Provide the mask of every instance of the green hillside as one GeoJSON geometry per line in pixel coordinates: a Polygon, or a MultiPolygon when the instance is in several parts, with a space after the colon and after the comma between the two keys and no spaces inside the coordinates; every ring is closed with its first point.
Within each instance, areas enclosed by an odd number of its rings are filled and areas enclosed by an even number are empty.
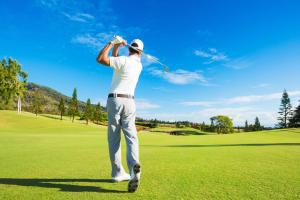
{"type": "MultiPolygon", "coordinates": [[[[72,98],[55,90],[49,87],[44,86],[34,83],[28,83],[26,86],[27,90],[24,94],[24,97],[22,101],[22,109],[26,111],[31,111],[32,101],[34,97],[34,93],[38,90],[40,93],[42,97],[42,111],[43,113],[54,114],[59,114],[58,107],[59,102],[62,97],[65,101],[66,106],[70,104],[72,98]]],[[[16,104],[17,100],[16,98],[11,101],[10,101],[8,105],[5,106],[5,109],[16,110],[17,102],[16,104]]],[[[86,104],[85,102],[79,100],[78,102],[79,110],[81,113],[84,111],[86,104]]],[[[104,113],[106,110],[103,106],[102,109],[104,113]]]]}
{"type": "MultiPolygon", "coordinates": [[[[32,114],[26,113],[19,115],[12,111],[0,111],[0,199],[10,200],[21,199],[110,199],[201,199],[279,199],[300,199],[300,129],[288,129],[248,133],[242,133],[223,135],[204,135],[174,136],[159,132],[151,132],[143,131],[139,132],[142,170],[142,179],[141,186],[136,193],[127,193],[127,183],[110,183],[110,166],[107,145],[106,127],[95,125],[84,125],[77,121],[73,124],[68,120],[61,121],[41,116],[36,117],[32,114]]],[[[125,157],[125,150],[123,149],[124,166],[126,166],[125,157]]]]}
{"type": "MultiPolygon", "coordinates": [[[[51,88],[33,83],[28,83],[27,86],[28,91],[25,94],[24,101],[23,105],[25,110],[29,110],[30,105],[32,101],[33,95],[35,91],[39,90],[39,91],[43,97],[43,112],[46,113],[58,114],[59,112],[57,108],[59,103],[60,99],[61,98],[65,99],[66,105],[69,105],[71,101],[71,97],[65,95],[51,88]]],[[[81,101],[78,102],[80,112],[81,111],[82,113],[85,107],[85,102],[81,101]]],[[[105,111],[104,107],[102,111],[105,111]]]]}

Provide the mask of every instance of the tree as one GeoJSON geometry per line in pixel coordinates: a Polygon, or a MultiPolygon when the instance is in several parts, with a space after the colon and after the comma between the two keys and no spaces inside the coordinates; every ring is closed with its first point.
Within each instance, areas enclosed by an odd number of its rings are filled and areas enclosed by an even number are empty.
{"type": "Polygon", "coordinates": [[[85,111],[84,112],[84,116],[86,120],[87,125],[89,121],[92,117],[93,111],[93,107],[92,107],[90,99],[88,99],[86,103],[85,111]]]}
{"type": "Polygon", "coordinates": [[[8,64],[5,58],[0,63],[0,108],[6,106],[12,99],[16,97],[18,100],[18,111],[21,112],[21,99],[26,89],[27,76],[28,76],[26,72],[22,71],[21,66],[17,61],[12,59],[13,58],[9,58],[8,64]]]}
{"type": "Polygon", "coordinates": [[[64,99],[61,97],[60,102],[58,108],[60,112],[61,118],[62,121],[62,116],[64,115],[65,111],[64,99]]]}
{"type": "Polygon", "coordinates": [[[215,117],[212,117],[210,118],[211,122],[211,126],[214,127],[214,125],[215,117]]]}
{"type": "MultiPolygon", "coordinates": [[[[150,123],[150,128],[157,128],[158,126],[158,121],[159,120],[155,119],[150,123]]],[[[180,127],[179,126],[179,128],[180,128],[180,127]]]]}
{"type": "Polygon", "coordinates": [[[201,130],[204,131],[205,131],[205,127],[206,127],[204,120],[201,125],[201,130]]]}
{"type": "Polygon", "coordinates": [[[232,120],[227,116],[220,115],[216,116],[215,116],[211,118],[211,119],[213,118],[215,123],[215,129],[219,135],[221,133],[225,134],[232,133],[233,131],[233,124],[232,120]]]}
{"type": "Polygon", "coordinates": [[[244,131],[247,132],[249,131],[249,127],[247,119],[245,122],[245,126],[244,131]]]}
{"type": "Polygon", "coordinates": [[[77,94],[77,90],[78,89],[74,88],[71,101],[70,106],[70,113],[72,117],[72,122],[74,122],[74,119],[75,117],[78,113],[78,103],[77,94]]]}
{"type": "Polygon", "coordinates": [[[258,131],[261,130],[261,126],[259,120],[258,116],[257,118],[256,116],[254,126],[254,131],[258,131]]]}
{"type": "Polygon", "coordinates": [[[278,126],[281,128],[287,128],[288,124],[288,120],[289,120],[292,114],[292,107],[290,101],[290,99],[286,90],[284,90],[282,95],[280,109],[279,107],[279,112],[278,112],[280,116],[278,118],[279,121],[278,126]]]}
{"type": "Polygon", "coordinates": [[[215,123],[216,119],[215,117],[212,117],[210,118],[211,122],[210,128],[211,130],[209,131],[214,132],[215,132],[215,126],[214,121],[215,123]]]}
{"type": "Polygon", "coordinates": [[[100,101],[96,106],[94,113],[94,117],[93,117],[97,124],[102,121],[102,114],[100,101]]]}
{"type": "Polygon", "coordinates": [[[42,109],[42,99],[43,101],[41,93],[39,90],[36,90],[34,93],[32,101],[32,109],[36,115],[37,116],[40,111],[41,113],[42,109]]]}
{"type": "Polygon", "coordinates": [[[72,109],[70,105],[67,107],[67,114],[70,118],[71,121],[72,118],[72,109]]]}
{"type": "Polygon", "coordinates": [[[300,102],[299,104],[295,109],[293,112],[293,114],[289,121],[289,126],[292,127],[300,127],[300,102]]]}

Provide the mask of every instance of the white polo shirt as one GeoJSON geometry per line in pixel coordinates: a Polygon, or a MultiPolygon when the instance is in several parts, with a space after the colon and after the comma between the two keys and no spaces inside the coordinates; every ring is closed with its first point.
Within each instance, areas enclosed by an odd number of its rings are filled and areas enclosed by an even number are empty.
{"type": "Polygon", "coordinates": [[[127,94],[134,95],[135,89],[142,69],[141,58],[136,55],[133,55],[129,56],[110,57],[110,65],[114,70],[110,92],[108,93],[127,94]]]}

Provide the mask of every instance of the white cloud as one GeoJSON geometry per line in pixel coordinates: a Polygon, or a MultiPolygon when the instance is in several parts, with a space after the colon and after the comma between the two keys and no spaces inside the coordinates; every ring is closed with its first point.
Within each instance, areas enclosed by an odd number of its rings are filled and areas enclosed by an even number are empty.
{"type": "Polygon", "coordinates": [[[227,62],[223,65],[229,68],[236,69],[236,70],[243,69],[248,67],[252,64],[251,61],[248,61],[250,60],[244,57],[240,57],[242,58],[231,59],[227,60],[229,61],[227,62]]]}
{"type": "Polygon", "coordinates": [[[145,99],[136,99],[136,106],[138,110],[146,110],[153,109],[161,107],[157,104],[152,103],[145,99]]]}
{"type": "MultiPolygon", "coordinates": [[[[273,100],[277,100],[281,98],[282,96],[282,92],[277,92],[279,93],[274,93],[262,95],[258,95],[240,96],[228,99],[225,101],[227,104],[244,103],[249,103],[260,102],[273,100]]],[[[293,97],[300,97],[300,91],[292,91],[287,93],[290,95],[288,96],[293,97]]]]}
{"type": "Polygon", "coordinates": [[[63,15],[69,19],[69,20],[78,22],[82,22],[86,23],[94,19],[95,19],[95,17],[87,13],[78,13],[74,15],[71,15],[65,12],[62,12],[63,15]]]}
{"type": "Polygon", "coordinates": [[[199,50],[195,50],[194,53],[197,56],[205,59],[206,61],[205,60],[204,64],[209,64],[217,62],[221,62],[222,64],[223,65],[229,68],[236,69],[236,70],[243,69],[249,67],[252,63],[249,59],[245,57],[235,58],[233,59],[231,58],[223,52],[219,52],[216,48],[208,48],[208,50],[207,51],[199,50]]]}
{"type": "Polygon", "coordinates": [[[103,44],[100,40],[97,40],[99,39],[95,37],[90,35],[91,34],[85,34],[83,35],[79,35],[75,36],[72,40],[73,43],[76,43],[86,45],[90,47],[99,49],[103,44]]]}
{"type": "Polygon", "coordinates": [[[50,8],[55,7],[53,6],[57,6],[57,0],[40,0],[39,3],[43,6],[50,8]]]}
{"type": "Polygon", "coordinates": [[[208,59],[207,60],[205,63],[205,64],[209,64],[217,61],[226,61],[228,60],[228,56],[225,53],[221,52],[217,52],[219,51],[215,48],[209,48],[208,51],[199,50],[195,50],[194,53],[197,56],[204,58],[208,59]]]}
{"type": "Polygon", "coordinates": [[[209,51],[213,53],[217,53],[217,49],[215,48],[209,48],[209,51]]]}
{"type": "Polygon", "coordinates": [[[251,88],[267,88],[271,86],[271,84],[267,83],[263,83],[256,85],[251,88]]]}
{"type": "Polygon", "coordinates": [[[220,102],[210,101],[188,101],[184,102],[181,102],[182,105],[189,106],[197,106],[210,107],[214,105],[219,103],[220,102]]]}
{"type": "Polygon", "coordinates": [[[153,90],[156,90],[161,92],[165,92],[170,93],[168,92],[173,92],[173,90],[165,88],[166,87],[152,87],[153,90]]]}
{"type": "Polygon", "coordinates": [[[227,60],[227,56],[225,54],[221,53],[217,55],[213,55],[211,58],[212,61],[220,61],[227,60]]]}
{"type": "Polygon", "coordinates": [[[96,34],[88,34],[78,35],[73,38],[72,41],[74,43],[85,45],[87,46],[98,50],[103,47],[106,42],[110,40],[109,39],[113,37],[113,33],[98,33],[96,34]]]}
{"type": "Polygon", "coordinates": [[[200,50],[195,50],[194,54],[200,57],[207,58],[211,57],[211,54],[208,53],[200,50]]]}
{"type": "MultiPolygon", "coordinates": [[[[282,92],[277,92],[279,93],[274,93],[262,95],[256,95],[238,96],[226,99],[219,100],[213,101],[195,101],[181,102],[182,105],[189,106],[202,106],[207,107],[215,105],[221,105],[228,104],[226,105],[237,104],[245,104],[261,102],[269,101],[273,100],[277,100],[281,99],[282,95],[282,92]]],[[[289,97],[300,98],[300,90],[298,90],[289,92],[288,91],[289,97]]]]}
{"type": "Polygon", "coordinates": [[[206,83],[207,83],[207,81],[203,75],[200,72],[183,70],[184,69],[178,69],[172,72],[165,73],[163,70],[160,70],[156,68],[152,68],[148,70],[150,71],[150,73],[155,76],[164,78],[166,80],[171,83],[181,85],[190,84],[195,82],[206,83]]]}
{"type": "Polygon", "coordinates": [[[100,32],[96,34],[96,38],[97,36],[98,40],[101,40],[106,42],[110,40],[110,38],[111,40],[114,34],[113,32],[100,32]]]}
{"type": "Polygon", "coordinates": [[[94,19],[96,18],[92,15],[87,13],[78,13],[77,16],[86,18],[87,19],[94,19]]]}

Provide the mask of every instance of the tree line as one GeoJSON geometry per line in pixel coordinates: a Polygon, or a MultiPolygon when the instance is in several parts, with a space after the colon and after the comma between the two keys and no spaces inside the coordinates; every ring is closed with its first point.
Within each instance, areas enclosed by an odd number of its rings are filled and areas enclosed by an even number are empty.
{"type": "Polygon", "coordinates": [[[249,132],[258,131],[264,130],[264,126],[261,125],[258,117],[255,117],[254,124],[249,124],[247,119],[245,122],[245,126],[243,128],[245,132],[249,132]]]}
{"type": "MultiPolygon", "coordinates": [[[[60,113],[60,119],[62,120],[64,115],[65,116],[69,116],[73,123],[74,121],[76,116],[80,116],[80,120],[85,120],[87,125],[91,120],[95,123],[99,124],[105,120],[105,117],[102,111],[101,105],[100,102],[96,105],[92,105],[91,102],[90,98],[87,99],[83,112],[79,112],[79,102],[77,96],[77,90],[75,87],[72,94],[71,102],[67,105],[66,106],[66,101],[62,96],[60,99],[59,103],[57,107],[60,113]]],[[[44,98],[38,90],[34,92],[34,95],[32,101],[32,108],[33,112],[37,115],[42,112],[43,104],[43,98],[44,98]]]]}

